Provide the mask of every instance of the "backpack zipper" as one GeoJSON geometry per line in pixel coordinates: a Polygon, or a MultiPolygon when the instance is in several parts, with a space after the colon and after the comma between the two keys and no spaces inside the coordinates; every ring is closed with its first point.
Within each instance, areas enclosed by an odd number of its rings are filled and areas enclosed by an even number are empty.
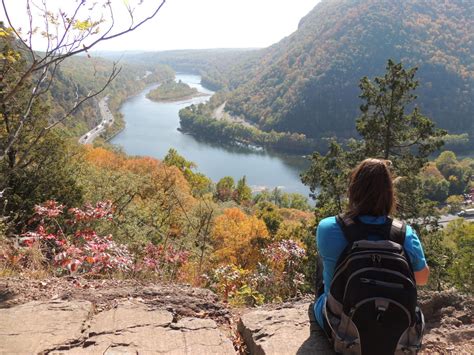
{"type": "MultiPolygon", "coordinates": [[[[349,258],[342,264],[340,266],[336,271],[334,277],[333,275],[332,281],[333,281],[346,269],[348,264],[350,260],[355,260],[365,258],[369,255],[373,255],[373,252],[364,251],[364,255],[354,255],[349,258]]],[[[411,270],[407,260],[400,256],[395,256],[387,255],[383,257],[380,255],[380,262],[383,258],[395,260],[399,260],[401,261],[407,266],[408,270],[411,270]]]]}
{"type": "MultiPolygon", "coordinates": [[[[363,272],[370,271],[380,271],[380,269],[378,268],[371,267],[369,268],[364,268],[357,271],[350,276],[346,283],[342,300],[342,304],[344,301],[346,294],[348,286],[349,285],[351,280],[359,274],[363,272]]],[[[414,287],[414,285],[413,281],[406,277],[406,276],[399,272],[393,271],[388,269],[384,269],[384,271],[403,278],[403,279],[408,280],[413,287],[414,287]]]]}
{"type": "Polygon", "coordinates": [[[374,285],[387,287],[399,289],[403,289],[404,287],[404,285],[399,283],[395,283],[382,281],[373,279],[364,278],[360,278],[360,281],[365,284],[369,284],[374,285]]]}

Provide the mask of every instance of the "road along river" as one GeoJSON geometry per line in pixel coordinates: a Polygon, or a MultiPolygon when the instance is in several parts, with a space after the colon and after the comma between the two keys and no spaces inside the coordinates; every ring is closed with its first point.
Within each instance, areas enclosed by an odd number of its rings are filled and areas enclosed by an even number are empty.
{"type": "Polygon", "coordinates": [[[110,141],[113,143],[122,146],[128,154],[133,155],[151,156],[160,159],[164,157],[170,148],[174,148],[187,159],[197,164],[197,170],[210,177],[214,182],[225,176],[231,176],[236,180],[245,175],[250,186],[256,191],[265,188],[272,189],[279,186],[284,192],[297,192],[307,196],[310,190],[300,182],[299,174],[309,165],[303,157],[278,154],[237,146],[223,146],[202,141],[190,135],[179,132],[179,110],[187,106],[207,101],[213,92],[203,87],[200,83],[200,75],[177,74],[176,80],[180,80],[208,95],[193,98],[189,100],[173,102],[153,102],[146,98],[146,94],[158,85],[152,85],[136,96],[129,99],[123,104],[121,111],[126,122],[126,128],[110,141]]]}

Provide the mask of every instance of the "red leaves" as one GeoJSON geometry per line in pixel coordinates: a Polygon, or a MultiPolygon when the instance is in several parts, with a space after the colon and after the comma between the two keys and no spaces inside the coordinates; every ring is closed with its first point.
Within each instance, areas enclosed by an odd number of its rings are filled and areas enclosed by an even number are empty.
{"type": "Polygon", "coordinates": [[[77,223],[86,221],[97,220],[101,219],[112,220],[114,211],[113,206],[111,201],[101,201],[96,203],[96,206],[92,206],[91,204],[86,204],[82,209],[78,208],[73,208],[69,209],[69,213],[73,214],[74,218],[73,223],[77,223]]]}
{"type": "Polygon", "coordinates": [[[43,218],[55,218],[62,214],[63,212],[64,207],[63,205],[59,205],[56,201],[52,200],[50,200],[40,205],[36,205],[34,209],[37,216],[43,218]]]}
{"type": "Polygon", "coordinates": [[[189,252],[175,249],[174,247],[170,245],[166,248],[162,245],[157,246],[150,243],[145,247],[145,256],[143,260],[144,266],[151,271],[162,271],[170,266],[175,267],[179,267],[185,264],[188,260],[189,256],[189,252]]]}
{"type": "Polygon", "coordinates": [[[30,221],[30,225],[36,223],[36,228],[23,234],[20,241],[23,246],[30,247],[37,242],[46,258],[61,270],[71,273],[81,272],[86,273],[100,273],[114,271],[127,271],[131,269],[133,264],[133,258],[126,246],[115,243],[111,235],[101,236],[90,226],[99,220],[111,220],[113,216],[113,207],[111,201],[99,202],[94,206],[87,204],[82,208],[71,208],[64,214],[64,206],[59,204],[55,201],[48,201],[40,205],[35,206],[35,214],[30,221]],[[77,230],[66,231],[73,228],[77,228],[77,230]]]}

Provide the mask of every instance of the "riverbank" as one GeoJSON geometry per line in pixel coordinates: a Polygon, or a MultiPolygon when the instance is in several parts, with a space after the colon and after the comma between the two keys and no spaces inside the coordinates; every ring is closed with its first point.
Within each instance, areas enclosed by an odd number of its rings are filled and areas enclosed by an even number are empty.
{"type": "Polygon", "coordinates": [[[146,97],[151,100],[157,102],[175,102],[189,100],[195,97],[204,96],[210,96],[210,95],[200,92],[195,88],[190,87],[189,85],[181,81],[177,82],[173,81],[168,81],[161,84],[157,87],[147,93],[146,97]]]}
{"type": "Polygon", "coordinates": [[[266,132],[248,123],[244,124],[234,119],[223,118],[225,113],[219,111],[224,106],[220,105],[213,113],[203,106],[190,106],[183,109],[179,112],[180,122],[182,131],[213,141],[227,144],[232,143],[260,147],[287,154],[302,155],[310,154],[315,151],[322,151],[326,149],[326,142],[322,140],[318,141],[308,138],[303,134],[284,132],[278,132],[274,131],[266,132]]]}
{"type": "Polygon", "coordinates": [[[181,80],[199,91],[208,95],[175,102],[155,102],[148,99],[145,95],[157,85],[149,86],[138,94],[125,101],[120,110],[126,123],[126,128],[109,142],[121,146],[126,153],[132,155],[150,156],[161,160],[171,148],[175,149],[183,156],[197,165],[197,171],[201,172],[216,182],[226,176],[232,176],[236,182],[245,175],[248,183],[252,189],[261,189],[266,188],[272,191],[275,187],[279,187],[285,192],[291,192],[300,193],[307,196],[309,192],[308,188],[301,183],[299,175],[303,171],[308,168],[308,161],[299,155],[290,155],[272,151],[268,151],[245,144],[227,144],[230,142],[214,142],[191,135],[181,133],[178,111],[192,105],[197,106],[208,101],[214,93],[201,85],[201,76],[178,72],[176,79],[181,80]]]}

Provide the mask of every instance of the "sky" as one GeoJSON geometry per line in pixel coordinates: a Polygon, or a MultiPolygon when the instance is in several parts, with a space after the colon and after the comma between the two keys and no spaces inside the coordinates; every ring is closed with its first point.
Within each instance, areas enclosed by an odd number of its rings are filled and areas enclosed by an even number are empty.
{"type": "MultiPolygon", "coordinates": [[[[297,29],[298,22],[304,16],[320,1],[318,0],[167,0],[158,15],[134,32],[101,44],[95,50],[146,50],[150,51],[161,50],[211,48],[241,48],[266,47],[277,42],[297,29]]],[[[26,28],[28,18],[25,14],[26,10],[26,0],[6,0],[7,7],[15,27],[26,28]]],[[[46,2],[49,10],[53,12],[59,8],[64,11],[70,11],[78,0],[31,0],[41,6],[42,1],[46,2]]],[[[129,16],[123,10],[125,4],[131,4],[133,0],[111,0],[116,8],[116,22],[119,27],[128,25],[129,16]]],[[[160,3],[160,0],[136,0],[143,3],[142,7],[137,7],[136,17],[145,16],[150,13],[152,7],[160,3]]],[[[35,47],[39,50],[43,42],[39,37],[35,42],[35,47]]],[[[85,6],[82,13],[83,20],[89,15],[85,6]]],[[[36,24],[42,24],[37,12],[34,18],[36,24]]],[[[1,12],[1,19],[5,18],[5,14],[1,12]]],[[[97,8],[92,12],[99,13],[97,8]]],[[[97,0],[87,0],[91,3],[97,0]]]]}

